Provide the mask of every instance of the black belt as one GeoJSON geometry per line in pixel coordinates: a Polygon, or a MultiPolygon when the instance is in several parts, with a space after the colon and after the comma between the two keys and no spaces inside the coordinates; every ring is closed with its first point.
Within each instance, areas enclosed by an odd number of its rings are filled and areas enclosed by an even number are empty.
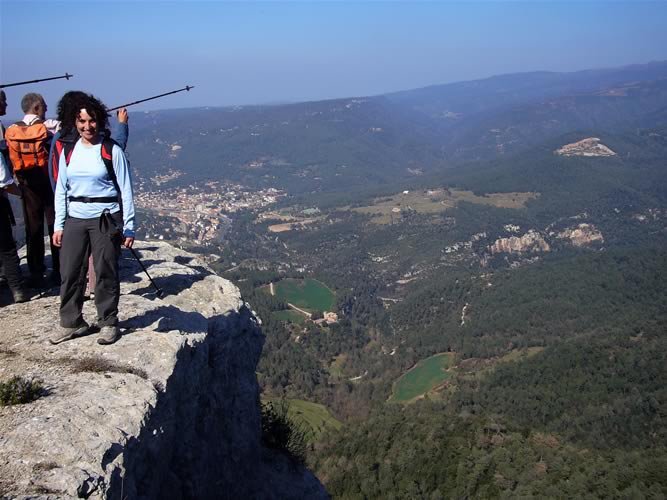
{"type": "Polygon", "coordinates": [[[70,196],[68,198],[70,202],[75,201],[73,202],[94,203],[110,203],[119,201],[117,197],[78,197],[70,196]]]}

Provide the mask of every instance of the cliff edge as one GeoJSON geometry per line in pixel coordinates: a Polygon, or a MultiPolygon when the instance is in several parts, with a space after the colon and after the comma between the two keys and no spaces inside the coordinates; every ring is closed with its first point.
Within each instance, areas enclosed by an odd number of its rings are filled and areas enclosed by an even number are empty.
{"type": "MultiPolygon", "coordinates": [[[[54,346],[46,341],[58,322],[59,297],[51,296],[0,308],[0,383],[15,376],[42,381],[42,397],[31,403],[0,407],[0,497],[5,498],[277,498],[327,498],[323,487],[310,472],[262,446],[259,392],[255,371],[264,341],[258,322],[232,283],[217,276],[193,255],[161,242],[138,242],[136,248],[149,272],[164,294],[160,300],[133,256],[124,250],[121,261],[120,340],[112,346],[98,346],[95,333],[54,346]]],[[[89,323],[96,319],[92,300],[84,305],[84,316],[89,323]]]]}

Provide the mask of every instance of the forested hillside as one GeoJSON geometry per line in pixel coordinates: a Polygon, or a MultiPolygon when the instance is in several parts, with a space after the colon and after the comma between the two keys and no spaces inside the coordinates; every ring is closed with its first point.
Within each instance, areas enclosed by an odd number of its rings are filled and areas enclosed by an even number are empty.
{"type": "Polygon", "coordinates": [[[307,401],[324,405],[343,425],[312,437],[307,459],[335,498],[450,498],[533,497],[661,498],[667,495],[667,336],[667,179],[666,67],[665,63],[571,74],[544,73],[512,75],[385,96],[279,106],[149,113],[139,119],[137,135],[145,150],[132,158],[147,189],[159,168],[182,169],[172,185],[223,178],[247,185],[283,188],[287,194],[272,206],[236,212],[214,259],[215,270],[237,283],[262,321],[266,342],[257,374],[266,398],[307,401]],[[315,303],[298,294],[316,282],[327,300],[315,303]],[[291,298],[279,294],[289,283],[291,298]]]}

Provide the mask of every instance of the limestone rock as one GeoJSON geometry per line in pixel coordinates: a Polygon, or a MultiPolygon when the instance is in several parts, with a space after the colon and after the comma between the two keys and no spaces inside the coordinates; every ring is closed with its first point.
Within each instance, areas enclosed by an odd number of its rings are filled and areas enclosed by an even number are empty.
{"type": "Polygon", "coordinates": [[[497,239],[489,248],[491,254],[509,253],[546,252],[550,251],[550,246],[539,233],[533,230],[530,230],[523,235],[497,239]]]}
{"type": "Polygon", "coordinates": [[[605,145],[600,143],[600,139],[595,137],[590,137],[577,142],[568,144],[563,146],[554,152],[555,154],[563,156],[601,157],[616,156],[615,152],[605,145]]]}
{"type": "MultiPolygon", "coordinates": [[[[0,497],[5,498],[326,498],[326,493],[313,475],[301,467],[286,467],[267,460],[267,452],[261,447],[259,393],[255,372],[264,341],[259,325],[234,285],[216,275],[195,256],[160,242],[139,242],[136,247],[154,280],[165,294],[160,300],[131,254],[125,251],[121,260],[120,341],[110,346],[98,346],[95,333],[54,346],[46,341],[58,323],[58,298],[54,295],[0,308],[0,382],[16,375],[41,380],[49,394],[29,404],[0,407],[0,497]],[[289,490],[275,490],[276,484],[289,485],[289,490]],[[80,371],[84,359],[88,370],[100,371],[80,371]]],[[[93,302],[84,304],[84,315],[88,322],[96,320],[93,302]]]]}
{"type": "Polygon", "coordinates": [[[575,227],[566,229],[558,234],[558,238],[567,240],[574,246],[579,247],[588,246],[594,243],[604,243],[604,238],[602,234],[593,224],[582,223],[575,227]]]}

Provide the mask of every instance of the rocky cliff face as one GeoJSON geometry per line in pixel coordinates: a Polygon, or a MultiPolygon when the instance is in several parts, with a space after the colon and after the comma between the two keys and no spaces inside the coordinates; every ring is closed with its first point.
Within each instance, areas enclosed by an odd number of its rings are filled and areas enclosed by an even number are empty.
{"type": "Polygon", "coordinates": [[[489,248],[490,253],[493,255],[501,253],[516,253],[539,252],[546,252],[550,251],[550,246],[538,232],[531,230],[521,236],[513,236],[506,238],[497,239],[489,248]]]}
{"type": "Polygon", "coordinates": [[[557,235],[558,238],[568,240],[573,246],[578,247],[589,246],[595,243],[604,243],[604,238],[601,232],[592,224],[582,223],[575,227],[566,229],[557,235]]]}
{"type": "MultiPolygon", "coordinates": [[[[162,243],[140,243],[138,247],[144,263],[165,296],[157,298],[144,274],[129,253],[123,254],[120,311],[122,338],[112,346],[98,346],[95,333],[53,347],[46,340],[58,323],[58,297],[50,296],[0,308],[0,382],[14,375],[41,380],[48,393],[30,404],[0,407],[0,496],[11,498],[298,498],[323,498],[327,495],[312,473],[261,447],[259,393],[255,371],[264,340],[257,321],[233,284],[217,276],[194,256],[162,243]]],[[[88,300],[83,312],[88,322],[95,321],[94,305],[88,300]]]]}
{"type": "Polygon", "coordinates": [[[581,223],[575,226],[566,228],[559,232],[546,230],[541,232],[531,229],[521,236],[513,236],[497,239],[488,249],[491,255],[502,254],[520,254],[546,252],[551,251],[552,247],[558,240],[564,241],[573,246],[578,247],[586,247],[598,244],[604,243],[604,238],[602,234],[593,224],[585,223],[581,223]]]}
{"type": "Polygon", "coordinates": [[[565,145],[558,149],[554,153],[561,156],[573,156],[596,157],[601,157],[616,156],[615,152],[605,145],[601,143],[599,138],[592,137],[581,140],[577,142],[565,145]]]}

